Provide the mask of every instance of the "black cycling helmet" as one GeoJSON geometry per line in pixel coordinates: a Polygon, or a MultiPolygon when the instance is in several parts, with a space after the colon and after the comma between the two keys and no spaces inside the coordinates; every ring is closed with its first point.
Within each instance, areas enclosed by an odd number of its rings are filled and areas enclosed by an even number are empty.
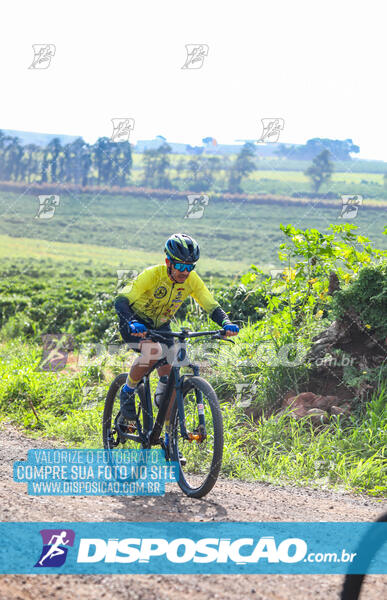
{"type": "Polygon", "coordinates": [[[172,235],[167,241],[165,245],[164,250],[168,258],[179,262],[190,263],[194,263],[200,258],[200,249],[198,243],[191,237],[185,234],[178,233],[172,235]]]}

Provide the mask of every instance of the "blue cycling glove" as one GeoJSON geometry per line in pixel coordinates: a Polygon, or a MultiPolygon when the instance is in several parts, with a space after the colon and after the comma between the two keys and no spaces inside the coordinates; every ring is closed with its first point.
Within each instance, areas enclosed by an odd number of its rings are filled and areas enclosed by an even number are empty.
{"type": "Polygon", "coordinates": [[[229,323],[231,324],[225,324],[223,327],[224,330],[226,331],[230,331],[234,333],[238,333],[239,331],[239,327],[235,324],[229,323]]]}
{"type": "Polygon", "coordinates": [[[133,321],[129,321],[128,324],[129,331],[132,333],[142,333],[147,331],[147,330],[146,326],[141,323],[138,322],[134,320],[133,321]]]}

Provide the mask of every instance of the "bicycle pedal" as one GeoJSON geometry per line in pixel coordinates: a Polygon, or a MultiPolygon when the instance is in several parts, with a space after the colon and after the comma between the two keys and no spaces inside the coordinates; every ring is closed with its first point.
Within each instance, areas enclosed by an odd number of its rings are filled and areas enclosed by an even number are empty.
{"type": "Polygon", "coordinates": [[[125,436],[129,434],[133,434],[136,430],[136,423],[132,421],[126,421],[128,420],[121,418],[123,417],[119,417],[116,424],[116,430],[118,434],[119,442],[123,444],[127,441],[125,436]]]}

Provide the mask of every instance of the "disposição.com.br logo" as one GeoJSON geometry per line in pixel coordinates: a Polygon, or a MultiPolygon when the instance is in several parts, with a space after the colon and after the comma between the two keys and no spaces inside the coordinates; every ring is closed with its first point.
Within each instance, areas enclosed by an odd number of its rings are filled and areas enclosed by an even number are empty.
{"type": "Polygon", "coordinates": [[[75,532],[71,529],[44,529],[40,531],[42,537],[43,547],[39,558],[34,567],[61,567],[65,562],[67,557],[68,547],[73,547],[75,536],[75,532]]]}

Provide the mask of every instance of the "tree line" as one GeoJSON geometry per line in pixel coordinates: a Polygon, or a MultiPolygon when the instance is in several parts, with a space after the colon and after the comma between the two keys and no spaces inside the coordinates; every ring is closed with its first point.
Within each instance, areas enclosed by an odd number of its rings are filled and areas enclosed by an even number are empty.
{"type": "Polygon", "coordinates": [[[132,156],[129,142],[113,142],[107,137],[100,138],[92,145],[86,143],[81,137],[63,146],[59,138],[53,138],[44,148],[34,144],[21,145],[17,137],[7,136],[0,130],[0,181],[17,181],[29,183],[75,183],[83,186],[90,185],[114,185],[123,186],[128,185],[132,166],[132,156]]]}
{"type": "MultiPolygon", "coordinates": [[[[131,146],[128,141],[113,142],[107,137],[98,138],[94,144],[88,144],[81,137],[63,146],[59,138],[54,138],[44,147],[33,144],[22,145],[17,137],[7,136],[0,129],[0,181],[10,181],[30,183],[70,183],[82,186],[113,186],[124,187],[133,184],[131,177],[133,162],[131,146]]],[[[204,192],[213,189],[216,172],[225,171],[224,191],[232,193],[243,193],[242,182],[253,171],[258,169],[255,160],[256,148],[252,142],[245,142],[236,158],[200,155],[178,160],[176,164],[171,164],[171,147],[165,141],[156,149],[146,150],[142,155],[142,179],[140,184],[148,187],[165,189],[176,188],[183,180],[191,191],[204,192]],[[171,180],[171,169],[175,169],[177,175],[175,179],[171,180]]],[[[312,184],[314,191],[318,191],[322,184],[328,181],[333,171],[333,164],[330,159],[331,153],[324,149],[313,161],[312,165],[305,172],[312,184]]]]}

